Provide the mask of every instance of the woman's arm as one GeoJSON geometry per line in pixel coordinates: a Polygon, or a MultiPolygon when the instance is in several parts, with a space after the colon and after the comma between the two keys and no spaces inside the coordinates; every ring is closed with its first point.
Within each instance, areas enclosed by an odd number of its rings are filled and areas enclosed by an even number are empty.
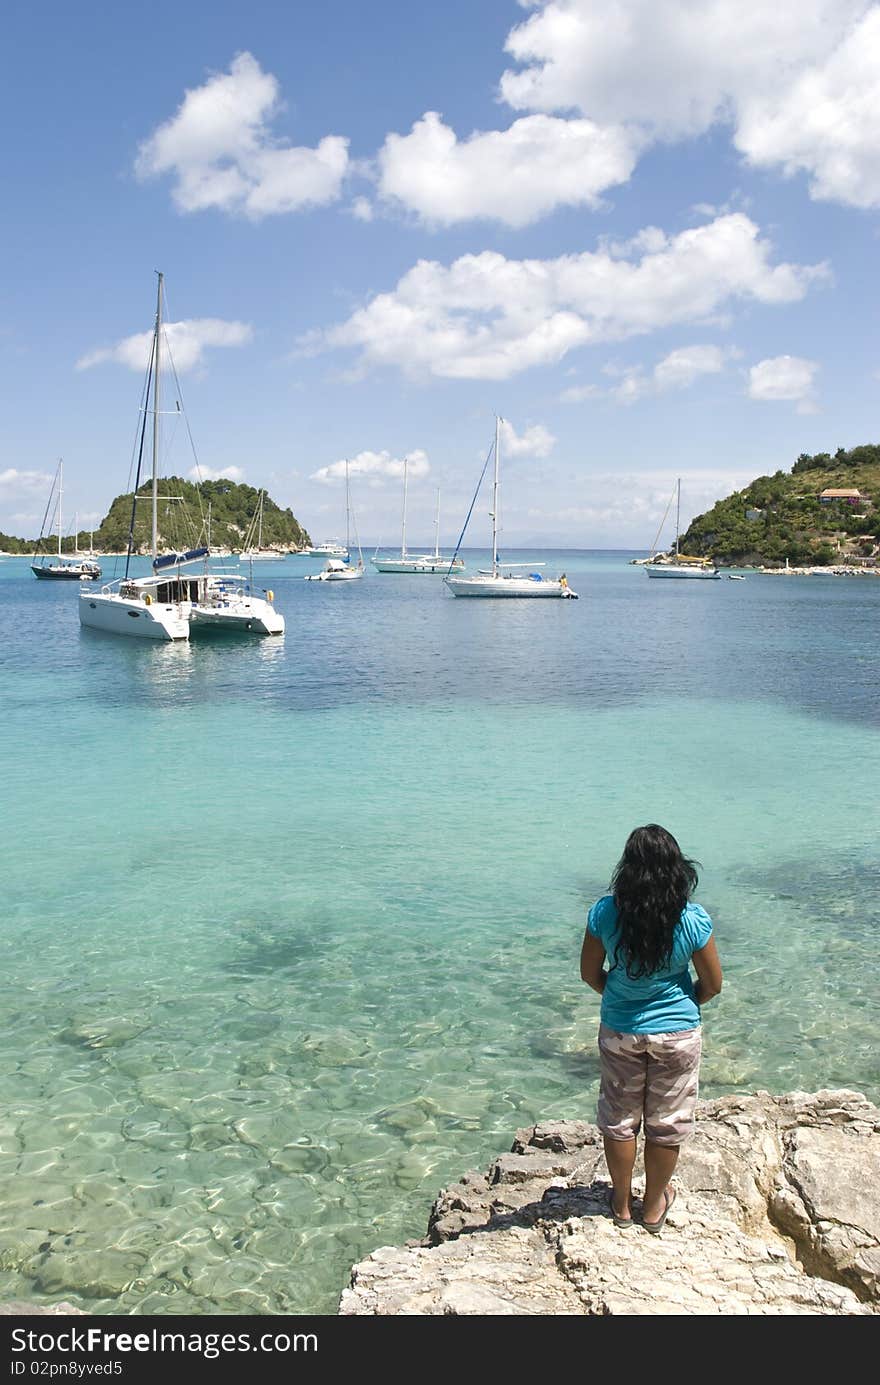
{"type": "Polygon", "coordinates": [[[580,963],[580,972],[582,980],[589,986],[600,994],[604,991],[607,975],[604,969],[606,952],[603,943],[587,930],[582,945],[580,963]]]}
{"type": "Polygon", "coordinates": [[[721,966],[714,939],[711,935],[705,946],[692,954],[692,961],[698,977],[695,987],[695,998],[698,1005],[702,1006],[721,992],[723,979],[721,966]]]}

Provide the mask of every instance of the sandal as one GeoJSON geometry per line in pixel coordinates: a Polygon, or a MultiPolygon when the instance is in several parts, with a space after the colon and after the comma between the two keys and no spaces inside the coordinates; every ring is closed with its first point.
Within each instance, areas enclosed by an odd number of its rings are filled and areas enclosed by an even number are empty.
{"type": "Polygon", "coordinates": [[[669,1212],[674,1204],[676,1196],[676,1189],[668,1187],[664,1191],[665,1205],[664,1210],[660,1218],[655,1222],[651,1222],[643,1220],[642,1224],[645,1230],[651,1234],[658,1234],[663,1228],[669,1212]]]}
{"type": "Polygon", "coordinates": [[[633,1224],[633,1220],[631,1216],[625,1217],[619,1215],[616,1211],[614,1205],[614,1191],[613,1186],[608,1189],[608,1206],[614,1225],[620,1229],[629,1229],[633,1224]]]}

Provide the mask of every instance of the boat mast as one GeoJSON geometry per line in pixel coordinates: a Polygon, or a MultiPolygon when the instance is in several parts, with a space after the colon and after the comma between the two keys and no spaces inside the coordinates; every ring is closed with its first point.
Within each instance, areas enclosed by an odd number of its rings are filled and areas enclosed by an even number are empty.
{"type": "Polygon", "coordinates": [[[350,496],[349,473],[349,462],[347,458],[345,460],[345,477],[346,499],[346,550],[348,553],[350,541],[350,496]]]}
{"type": "Polygon", "coordinates": [[[677,483],[676,523],[674,551],[676,560],[679,558],[679,541],[680,519],[680,489],[681,483],[679,477],[677,483]]]}
{"type": "Polygon", "coordinates": [[[497,511],[499,480],[500,426],[501,418],[496,415],[493,493],[492,510],[491,514],[492,522],[492,574],[494,578],[498,575],[497,526],[497,511]]]}
{"type": "Polygon", "coordinates": [[[58,558],[61,559],[62,553],[62,506],[63,484],[63,460],[59,458],[59,480],[58,503],[58,558]]]}
{"type": "Polygon", "coordinates": [[[262,552],[262,534],[263,512],[264,492],[262,489],[260,492],[258,518],[258,537],[257,548],[258,552],[262,552]]]}
{"type": "Polygon", "coordinates": [[[159,438],[160,382],[160,349],[163,273],[157,271],[157,302],[154,345],[153,419],[152,458],[152,507],[151,536],[152,556],[154,561],[158,555],[158,472],[159,438]]]}
{"type": "Polygon", "coordinates": [[[439,548],[440,503],[440,489],[438,486],[437,491],[437,499],[435,523],[435,547],[434,556],[435,560],[439,560],[440,555],[439,548]]]}
{"type": "Polygon", "coordinates": [[[403,499],[402,531],[401,550],[401,560],[405,559],[407,555],[406,548],[406,521],[407,499],[407,474],[408,460],[405,456],[403,463],[403,476],[404,480],[403,499]]]}

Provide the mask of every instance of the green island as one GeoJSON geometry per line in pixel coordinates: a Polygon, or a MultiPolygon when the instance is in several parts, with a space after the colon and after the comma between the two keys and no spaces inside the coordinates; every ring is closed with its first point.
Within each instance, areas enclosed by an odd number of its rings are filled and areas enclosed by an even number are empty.
{"type": "Polygon", "coordinates": [[[683,555],[707,557],[718,565],[779,567],[785,565],[875,567],[880,556],[876,533],[880,503],[880,445],[867,444],[834,453],[801,454],[789,472],[779,470],[772,475],[760,477],[741,490],[716,503],[709,511],[694,518],[678,544],[683,555]]]}
{"type": "MultiPolygon", "coordinates": [[[[289,508],[282,509],[265,493],[254,487],[221,479],[194,483],[173,475],[159,480],[159,546],[163,549],[186,549],[210,542],[212,546],[240,550],[253,523],[263,494],[263,504],[261,540],[263,547],[295,552],[311,545],[310,537],[289,508]]],[[[133,497],[131,492],[117,496],[94,534],[87,530],[62,537],[62,553],[72,553],[93,547],[98,554],[127,551],[133,497]]],[[[150,553],[151,481],[139,487],[134,528],[134,552],[150,553]]],[[[13,554],[32,553],[40,541],[36,538],[24,539],[0,533],[0,549],[13,554]]],[[[43,535],[41,549],[57,551],[57,536],[43,535]]]]}

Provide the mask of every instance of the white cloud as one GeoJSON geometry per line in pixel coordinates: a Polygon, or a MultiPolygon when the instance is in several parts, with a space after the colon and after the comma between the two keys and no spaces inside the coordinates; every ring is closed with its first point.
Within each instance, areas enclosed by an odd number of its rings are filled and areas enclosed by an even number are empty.
{"type": "Polygon", "coordinates": [[[430,375],[449,378],[506,379],[531,366],[555,364],[578,346],[644,334],[676,323],[709,321],[740,298],[773,305],[802,299],[811,282],[828,274],[825,266],[771,265],[769,244],[760,238],[758,226],[740,212],[672,236],[652,227],[633,244],[545,260],[509,260],[495,251],[463,256],[447,268],[436,261],[419,261],[390,292],[378,294],[341,325],[303,338],[305,349],[352,348],[359,352],[359,368],[393,365],[416,377],[430,375]]]}
{"type": "Polygon", "coordinates": [[[880,101],[880,8],[868,0],[801,0],[795,5],[768,5],[765,0],[678,0],[614,0],[550,0],[508,34],[506,49],[520,67],[502,74],[501,97],[514,109],[539,112],[575,111],[602,126],[624,127],[646,143],[699,136],[716,123],[731,125],[735,144],[749,162],[789,174],[803,170],[809,177],[811,195],[863,207],[880,205],[880,101]]]}
{"type": "Polygon", "coordinates": [[[544,425],[538,424],[526,427],[522,435],[517,435],[515,428],[508,420],[501,420],[501,450],[505,457],[532,456],[539,458],[547,457],[555,446],[556,438],[544,425]]]}
{"type": "Polygon", "coordinates": [[[729,359],[740,354],[735,348],[724,348],[711,345],[693,345],[674,350],[662,359],[648,373],[643,366],[625,367],[609,364],[603,368],[606,375],[618,378],[619,383],[607,392],[594,385],[573,386],[563,391],[560,396],[561,402],[576,403],[608,393],[621,404],[631,404],[646,395],[654,395],[689,387],[701,376],[720,373],[729,359]]]}
{"type": "Polygon", "coordinates": [[[8,468],[0,472],[0,492],[5,500],[38,493],[47,493],[52,482],[52,475],[35,471],[22,471],[15,468],[8,468]]]}
{"type": "Polygon", "coordinates": [[[197,483],[210,480],[214,481],[224,479],[237,483],[243,481],[245,473],[242,468],[233,465],[225,468],[216,470],[197,465],[190,469],[188,475],[190,479],[197,483]]]}
{"type": "MultiPolygon", "coordinates": [[[[252,341],[253,329],[248,323],[215,319],[194,319],[164,324],[164,336],[169,346],[174,364],[178,371],[183,372],[200,364],[205,348],[239,346],[252,341]]],[[[153,332],[137,333],[122,340],[112,347],[95,350],[78,359],[76,369],[83,370],[111,360],[140,372],[147,369],[153,340],[153,332]]]]}
{"type": "Polygon", "coordinates": [[[748,396],[754,400],[776,402],[798,402],[800,412],[815,412],[815,406],[812,399],[814,378],[819,366],[813,361],[788,355],[765,359],[750,368],[749,375],[748,396]]]}
{"type": "Polygon", "coordinates": [[[379,155],[379,189],[383,197],[401,204],[429,224],[449,225],[472,217],[499,220],[513,227],[524,227],[559,206],[596,206],[604,189],[628,181],[636,161],[635,136],[612,126],[601,128],[588,119],[566,120],[538,114],[517,120],[505,131],[476,132],[460,142],[438,113],[430,111],[413,124],[409,135],[389,134],[379,155]]]}
{"type": "MultiPolygon", "coordinates": [[[[404,458],[395,458],[387,451],[375,452],[366,450],[348,459],[349,476],[352,480],[357,477],[366,480],[369,485],[378,485],[390,478],[403,481],[404,458]]],[[[430,467],[427,455],[421,448],[406,454],[408,479],[421,479],[429,473],[430,467]]],[[[322,468],[311,474],[310,479],[329,485],[345,478],[346,460],[342,459],[322,468]]]]}
{"type": "Polygon", "coordinates": [[[688,387],[702,375],[722,372],[728,353],[722,348],[710,345],[694,345],[673,350],[654,367],[653,378],[658,390],[663,391],[688,387]]]}
{"type": "Polygon", "coordinates": [[[756,95],[742,111],[735,142],[753,164],[764,167],[780,166],[788,176],[803,171],[810,177],[810,193],[815,199],[836,201],[861,208],[880,206],[880,8],[874,7],[825,60],[810,65],[788,86],[756,95]]]}
{"type": "Polygon", "coordinates": [[[595,384],[586,384],[566,388],[559,396],[561,403],[580,403],[592,398],[600,397],[604,392],[595,384]]]}
{"type": "Polygon", "coordinates": [[[375,213],[374,208],[370,200],[362,195],[354,199],[350,209],[353,216],[358,220],[365,222],[370,222],[374,220],[375,213]]]}
{"type": "Polygon", "coordinates": [[[235,57],[228,72],[211,77],[203,86],[187,91],[178,111],[140,146],[135,170],[141,179],[171,173],[175,179],[173,198],[182,211],[190,212],[212,208],[243,214],[252,219],[336,202],[348,167],[348,139],[326,135],[315,148],[293,147],[274,138],[268,125],[281,107],[277,78],[262,70],[258,61],[247,51],[235,57]]]}

